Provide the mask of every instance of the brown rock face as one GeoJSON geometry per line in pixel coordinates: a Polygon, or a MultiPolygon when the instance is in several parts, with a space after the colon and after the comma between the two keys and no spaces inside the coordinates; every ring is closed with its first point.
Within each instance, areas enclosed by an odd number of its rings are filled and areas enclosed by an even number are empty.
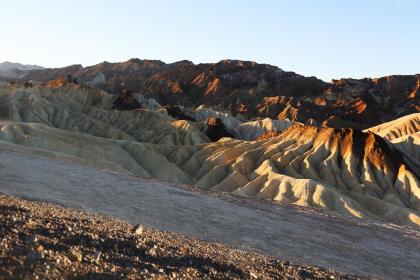
{"type": "Polygon", "coordinates": [[[268,117],[276,119],[287,118],[305,123],[310,122],[336,127],[350,127],[362,129],[412,113],[420,111],[420,101],[418,92],[420,87],[420,75],[390,76],[377,79],[348,79],[334,80],[330,83],[326,83],[314,77],[305,77],[292,72],[287,72],[269,64],[259,64],[251,61],[225,60],[216,63],[200,64],[196,65],[189,61],[184,61],[168,64],[161,61],[132,59],[126,62],[118,63],[104,62],[84,69],[80,64],[62,68],[25,71],[20,75],[22,79],[43,81],[71,75],[80,83],[98,87],[112,93],[119,93],[122,89],[143,94],[147,97],[154,98],[162,105],[180,105],[191,107],[202,105],[215,106],[229,110],[234,114],[240,113],[248,117],[268,117]]]}
{"type": "Polygon", "coordinates": [[[56,69],[46,69],[42,71],[33,70],[26,73],[25,79],[46,80],[64,77],[69,74],[78,79],[78,82],[96,86],[112,93],[120,92],[122,87],[133,92],[138,92],[154,98],[163,105],[181,105],[192,106],[204,104],[221,106],[236,111],[246,112],[252,115],[255,110],[255,105],[265,97],[281,95],[288,96],[314,96],[320,94],[326,87],[326,83],[313,77],[307,78],[292,72],[286,72],[274,66],[247,61],[226,60],[210,64],[194,64],[188,61],[182,61],[170,64],[166,64],[160,61],[132,59],[122,63],[110,63],[106,62],[90,67],[84,68],[79,65],[56,69]]]}
{"type": "Polygon", "coordinates": [[[122,90],[118,98],[114,101],[113,106],[114,109],[121,110],[132,110],[141,108],[141,106],[135,98],[133,97],[131,92],[126,90],[122,90]]]}
{"type": "Polygon", "coordinates": [[[204,131],[206,135],[211,141],[215,142],[219,140],[224,137],[233,137],[233,136],[226,128],[220,118],[208,118],[206,121],[206,127],[204,131]]]}

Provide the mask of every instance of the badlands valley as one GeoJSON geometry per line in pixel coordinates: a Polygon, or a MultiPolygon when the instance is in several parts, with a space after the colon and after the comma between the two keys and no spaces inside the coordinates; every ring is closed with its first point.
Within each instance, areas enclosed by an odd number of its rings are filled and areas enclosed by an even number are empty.
{"type": "MultiPolygon", "coordinates": [[[[122,63],[103,63],[89,67],[78,65],[53,69],[0,63],[0,185],[2,218],[4,226],[1,231],[6,238],[1,240],[0,273],[9,277],[28,271],[53,279],[56,274],[71,275],[71,265],[66,265],[66,247],[82,278],[100,272],[110,277],[126,273],[143,277],[204,278],[317,278],[324,279],[368,277],[416,279],[420,273],[420,75],[392,76],[373,79],[340,79],[327,83],[314,77],[306,77],[269,65],[245,61],[226,60],[211,64],[194,64],[188,61],[167,64],[160,61],[132,59],[122,63]],[[38,240],[28,245],[23,241],[48,222],[52,229],[70,222],[76,232],[82,220],[89,222],[102,220],[105,235],[121,248],[109,251],[99,238],[83,243],[79,238],[70,242],[65,234],[50,235],[40,230],[38,240]],[[124,222],[77,212],[71,214],[78,222],[58,213],[75,211],[48,204],[38,204],[21,199],[42,201],[89,212],[104,214],[147,227],[137,245],[124,222]],[[64,261],[50,265],[52,273],[48,277],[42,264],[63,254],[64,261]],[[17,224],[23,226],[25,238],[15,232],[17,224]],[[112,227],[129,233],[113,233],[112,227]],[[216,246],[225,256],[210,250],[216,246]],[[171,250],[180,251],[177,261],[171,250]],[[101,255],[119,260],[104,259],[101,265],[101,255]],[[261,266],[256,266],[250,259],[256,259],[261,266]]],[[[90,226],[85,229],[94,233],[97,229],[90,226]]]]}

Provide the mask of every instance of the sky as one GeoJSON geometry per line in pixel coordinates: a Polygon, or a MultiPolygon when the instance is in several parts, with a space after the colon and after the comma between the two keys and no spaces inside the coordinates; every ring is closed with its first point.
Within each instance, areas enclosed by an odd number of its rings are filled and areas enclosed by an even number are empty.
{"type": "Polygon", "coordinates": [[[114,62],[125,61],[131,58],[158,59],[168,63],[187,59],[195,63],[216,62],[225,59],[235,59],[248,60],[275,65],[286,71],[293,71],[306,76],[316,76],[326,81],[339,78],[378,77],[393,74],[409,74],[420,73],[420,1],[414,0],[288,0],[210,0],[153,0],[147,1],[137,0],[74,0],[70,1],[52,0],[0,0],[0,60],[41,65],[45,67],[61,67],[73,64],[92,65],[105,61],[114,62]]]}

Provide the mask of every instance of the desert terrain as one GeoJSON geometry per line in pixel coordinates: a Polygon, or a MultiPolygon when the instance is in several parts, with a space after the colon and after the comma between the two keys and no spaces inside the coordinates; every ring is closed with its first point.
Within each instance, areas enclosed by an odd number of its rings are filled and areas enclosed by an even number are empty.
{"type": "MultiPolygon", "coordinates": [[[[143,252],[150,239],[166,248],[172,243],[165,239],[170,238],[197,253],[182,260],[196,259],[198,263],[174,268],[175,256],[149,257],[143,254],[136,262],[124,252],[101,253],[116,261],[104,260],[104,266],[81,260],[76,267],[85,273],[103,273],[107,276],[145,272],[142,277],[166,277],[215,278],[314,278],[323,279],[365,277],[416,279],[420,272],[420,128],[419,75],[393,76],[364,80],[342,79],[327,83],[314,77],[306,77],[269,65],[246,61],[226,60],[210,64],[194,64],[188,61],[167,64],[160,61],[132,59],[121,63],[102,63],[88,67],[77,65],[56,69],[28,68],[0,70],[0,164],[2,219],[13,228],[28,222],[22,213],[33,213],[35,222],[27,228],[40,226],[49,219],[54,229],[60,223],[80,227],[80,220],[96,220],[105,225],[104,234],[128,243],[128,249],[143,252]],[[129,230],[136,224],[144,225],[145,232],[138,241],[129,230]],[[75,219],[70,221],[63,213],[74,213],[75,219]],[[248,258],[256,258],[259,263],[250,262],[248,258]],[[129,268],[118,262],[132,263],[129,268]],[[20,198],[48,203],[29,202],[20,198]],[[158,268],[144,271],[150,265],[158,268]],[[19,216],[11,221],[8,216],[19,216]]],[[[9,265],[2,271],[11,277],[24,272],[23,268],[12,269],[14,263],[27,264],[26,259],[18,261],[29,249],[20,235],[18,241],[1,259],[9,265]]],[[[58,270],[70,276],[69,265],[49,264],[53,274],[47,276],[44,265],[31,267],[32,272],[53,280],[58,270]]],[[[103,249],[93,250],[100,240],[95,238],[83,253],[91,255],[103,249]]],[[[39,243],[45,248],[52,246],[47,234],[42,232],[39,243]]],[[[59,232],[54,238],[67,249],[71,246],[59,232]]],[[[51,261],[56,256],[68,254],[61,250],[45,258],[51,261]]],[[[14,231],[5,231],[8,240],[16,239],[14,231]]],[[[82,230],[95,233],[97,229],[90,226],[82,230]]]]}

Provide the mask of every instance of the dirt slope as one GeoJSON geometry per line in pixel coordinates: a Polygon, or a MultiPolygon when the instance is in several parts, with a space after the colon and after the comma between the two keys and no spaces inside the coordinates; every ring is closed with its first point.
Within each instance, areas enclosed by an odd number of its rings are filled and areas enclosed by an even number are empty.
{"type": "Polygon", "coordinates": [[[241,199],[216,193],[203,193],[184,187],[176,187],[167,183],[147,180],[140,178],[107,172],[68,162],[69,158],[61,157],[64,161],[51,159],[52,154],[44,151],[13,152],[14,147],[10,144],[2,147],[0,157],[0,176],[2,180],[0,192],[10,195],[15,195],[31,199],[51,202],[79,209],[111,215],[127,220],[133,224],[140,223],[146,226],[177,233],[181,233],[201,239],[220,242],[242,249],[251,250],[297,263],[317,265],[352,274],[378,276],[388,279],[415,279],[420,272],[420,250],[419,233],[405,228],[368,222],[302,207],[285,207],[248,199],[241,199]],[[41,153],[42,157],[32,153],[41,153]]]}
{"type": "Polygon", "coordinates": [[[336,272],[309,266],[295,265],[257,254],[236,250],[221,244],[205,242],[179,235],[146,228],[139,230],[139,226],[134,226],[122,221],[104,216],[89,214],[45,203],[33,202],[6,196],[0,195],[0,233],[2,237],[0,244],[0,279],[26,278],[57,279],[208,279],[279,279],[283,278],[304,279],[360,279],[356,277],[343,275],[336,272]]]}

